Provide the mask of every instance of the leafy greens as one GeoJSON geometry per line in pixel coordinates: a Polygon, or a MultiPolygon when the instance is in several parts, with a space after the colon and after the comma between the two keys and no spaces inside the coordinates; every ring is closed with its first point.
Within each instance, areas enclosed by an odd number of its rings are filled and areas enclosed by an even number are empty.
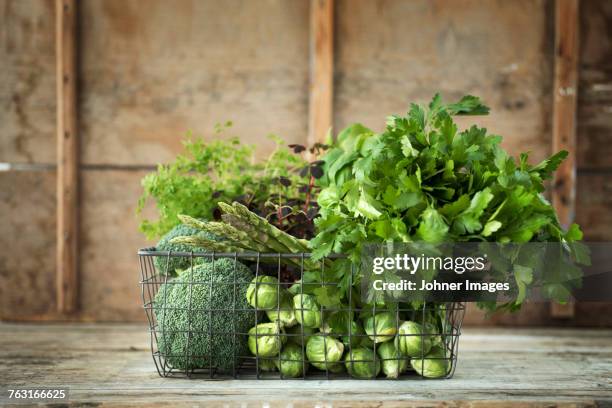
{"type": "MultiPolygon", "coordinates": [[[[452,116],[488,114],[489,110],[476,96],[466,96],[456,103],[444,104],[437,94],[427,107],[412,104],[406,116],[391,116],[383,133],[376,133],[360,124],[350,126],[339,133],[335,142],[322,158],[324,175],[318,182],[322,188],[318,197],[320,217],[315,220],[318,234],[309,242],[314,258],[320,259],[334,253],[348,254],[347,260],[338,260],[325,278],[339,283],[338,293],[325,293],[324,301],[339,303],[349,289],[350,263],[359,263],[362,246],[369,243],[422,241],[430,243],[487,241],[504,243],[551,242],[573,243],[583,237],[578,225],[572,225],[567,232],[562,229],[552,206],[543,196],[544,184],[567,155],[564,150],[536,165],[529,165],[527,153],[521,154],[518,162],[499,146],[502,137],[488,134],[486,129],[474,126],[460,132],[452,116]]],[[[567,301],[570,286],[577,284],[576,268],[560,268],[556,276],[548,276],[543,289],[547,296],[558,301],[567,301]]],[[[519,288],[531,283],[528,271],[519,268],[515,273],[519,288]]],[[[519,306],[523,298],[517,297],[513,304],[505,305],[511,309],[519,306]]]]}

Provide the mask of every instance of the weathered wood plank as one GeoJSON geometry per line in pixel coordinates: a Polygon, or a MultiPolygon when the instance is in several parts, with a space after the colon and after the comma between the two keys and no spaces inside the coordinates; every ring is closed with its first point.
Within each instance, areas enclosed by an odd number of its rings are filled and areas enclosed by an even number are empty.
{"type": "MultiPolygon", "coordinates": [[[[81,253],[79,267],[81,274],[81,291],[83,299],[81,318],[85,320],[104,321],[131,321],[144,322],[145,318],[138,284],[140,277],[138,258],[136,252],[140,248],[154,245],[154,242],[147,241],[138,229],[138,220],[135,213],[136,204],[141,192],[140,179],[147,173],[143,171],[84,170],[80,173],[83,182],[81,207],[82,211],[81,234],[81,253]]],[[[152,217],[156,216],[149,211],[146,215],[152,217]]]]}
{"type": "Polygon", "coordinates": [[[54,172],[49,171],[41,172],[10,171],[0,173],[0,249],[0,319],[23,319],[48,313],[55,310],[55,284],[56,256],[55,241],[56,219],[56,177],[54,172]]]}
{"type": "Polygon", "coordinates": [[[309,107],[308,144],[312,146],[317,142],[324,143],[327,132],[333,125],[333,74],[334,68],[333,64],[334,54],[334,0],[311,0],[310,5],[310,82],[309,107]]]}
{"type": "Polygon", "coordinates": [[[610,227],[612,224],[612,191],[612,178],[609,173],[592,173],[588,172],[579,174],[577,186],[577,214],[576,221],[582,228],[584,232],[586,240],[593,241],[612,241],[612,231],[610,227]]]}
{"type": "Polygon", "coordinates": [[[568,157],[561,165],[555,174],[554,184],[552,194],[552,201],[562,225],[567,228],[573,221],[575,217],[576,175],[576,114],[578,59],[579,55],[578,44],[579,27],[578,22],[578,0],[555,0],[555,54],[553,100],[553,151],[568,150],[568,157]]]}
{"type": "Polygon", "coordinates": [[[412,101],[429,102],[434,93],[440,92],[445,100],[451,101],[468,93],[482,97],[491,108],[490,116],[461,118],[461,128],[477,123],[504,137],[503,145],[513,154],[530,150],[534,163],[551,154],[550,130],[552,75],[551,41],[548,28],[549,14],[548,2],[543,0],[520,0],[516,1],[438,0],[337,0],[336,5],[336,46],[334,104],[334,122],[337,130],[355,121],[379,131],[384,128],[386,115],[406,113],[412,101]]]}
{"type": "Polygon", "coordinates": [[[78,306],[78,206],[78,169],[79,161],[76,102],[76,0],[56,0],[56,27],[57,113],[57,272],[57,303],[58,311],[62,313],[72,313],[76,311],[78,306]]]}
{"type": "MultiPolygon", "coordinates": [[[[552,144],[554,152],[564,150],[568,151],[568,156],[555,173],[552,192],[552,202],[556,210],[561,225],[566,229],[574,221],[575,215],[576,185],[576,113],[578,86],[579,29],[578,0],[555,0],[555,53],[553,95],[553,123],[552,144]]],[[[572,318],[575,312],[574,304],[570,302],[563,305],[551,303],[551,316],[555,318],[572,318]]]]}
{"type": "Polygon", "coordinates": [[[177,0],[170,5],[166,0],[148,0],[145,8],[140,0],[105,0],[80,3],[80,41],[87,46],[80,50],[80,82],[82,86],[79,115],[83,157],[82,162],[87,164],[148,165],[171,161],[182,148],[182,141],[189,131],[208,140],[238,136],[244,143],[256,144],[258,157],[263,157],[273,150],[275,143],[266,137],[272,132],[290,143],[306,144],[307,135],[308,91],[308,0],[287,1],[283,0],[254,1],[248,0],[209,1],[177,0]],[[233,121],[232,129],[221,134],[214,133],[215,124],[233,121]]]}
{"type": "Polygon", "coordinates": [[[0,84],[0,122],[1,126],[0,147],[0,162],[21,163],[55,163],[56,157],[55,123],[56,119],[55,50],[55,0],[3,0],[0,5],[0,84]]]}
{"type": "MultiPolygon", "coordinates": [[[[150,355],[147,328],[139,325],[28,325],[2,324],[0,343],[0,383],[15,387],[69,387],[71,404],[100,404],[104,406],[124,406],[136,404],[157,405],[205,404],[209,406],[243,403],[247,406],[259,406],[268,403],[272,406],[286,406],[289,402],[299,407],[327,401],[336,406],[375,406],[478,407],[535,406],[558,407],[594,407],[612,402],[612,384],[608,381],[612,368],[612,330],[587,330],[465,329],[460,343],[459,366],[453,379],[437,381],[369,381],[347,380],[319,381],[216,381],[158,378],[150,355]]],[[[8,402],[2,394],[0,401],[4,406],[8,402]]]]}
{"type": "Polygon", "coordinates": [[[608,171],[612,169],[612,44],[609,34],[612,30],[612,2],[604,0],[589,0],[580,2],[580,53],[579,76],[578,111],[577,148],[577,165],[579,169],[601,170],[608,171]]]}

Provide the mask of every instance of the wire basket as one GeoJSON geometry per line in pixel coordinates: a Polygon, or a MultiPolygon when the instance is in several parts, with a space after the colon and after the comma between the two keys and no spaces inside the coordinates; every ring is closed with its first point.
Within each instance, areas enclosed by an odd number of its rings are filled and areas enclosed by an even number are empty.
{"type": "MultiPolygon", "coordinates": [[[[435,378],[452,378],[456,367],[460,332],[466,304],[458,302],[437,304],[425,303],[417,309],[403,303],[366,307],[361,305],[354,290],[348,290],[348,306],[334,308],[318,306],[318,316],[304,306],[304,285],[289,296],[300,296],[297,306],[281,301],[293,283],[306,281],[312,264],[309,253],[214,253],[157,251],[154,247],[138,250],[141,272],[141,294],[150,330],[152,356],[161,377],[185,376],[190,377],[250,379],[329,379],[358,377],[363,368],[374,370],[381,364],[383,369],[376,379],[384,379],[385,368],[397,373],[399,379],[432,377],[430,364],[438,368],[435,378]],[[430,349],[429,354],[409,356],[403,353],[380,357],[383,340],[400,347],[412,345],[421,350],[430,349]],[[247,301],[246,296],[254,277],[258,280],[251,288],[258,306],[257,295],[264,299],[265,293],[276,292],[276,304],[254,309],[247,301]],[[352,317],[365,315],[373,319],[374,333],[352,329],[352,317]],[[324,322],[332,316],[349,316],[345,331],[331,330],[324,322]],[[376,320],[384,316],[396,327],[392,336],[377,331],[376,320]],[[423,322],[421,333],[405,333],[402,324],[406,320],[423,322]],[[276,320],[283,312],[300,322],[291,327],[276,320]],[[307,329],[308,316],[316,321],[317,329],[307,329]],[[316,358],[316,341],[322,345],[316,358]],[[269,275],[277,279],[261,278],[269,275]]],[[[335,283],[321,281],[315,283],[319,288],[334,287],[335,283]]],[[[353,287],[356,271],[351,267],[349,287],[353,287]]],[[[320,269],[325,268],[325,262],[320,262],[320,269]]]]}

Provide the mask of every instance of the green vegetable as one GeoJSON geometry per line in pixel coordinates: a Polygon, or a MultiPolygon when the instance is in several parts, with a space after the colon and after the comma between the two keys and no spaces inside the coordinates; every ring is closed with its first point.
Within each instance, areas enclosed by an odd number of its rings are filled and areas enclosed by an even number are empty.
{"type": "Polygon", "coordinates": [[[279,304],[279,293],[280,291],[278,279],[275,277],[263,275],[255,277],[249,285],[246,294],[246,298],[249,304],[253,307],[260,310],[277,308],[279,304]]]}
{"type": "Polygon", "coordinates": [[[436,347],[428,354],[424,358],[414,359],[411,360],[411,365],[418,374],[424,377],[431,378],[438,378],[443,377],[449,374],[450,367],[449,358],[445,354],[443,348],[436,347]]]}
{"type": "Polygon", "coordinates": [[[362,347],[349,350],[345,363],[348,373],[353,377],[363,379],[368,379],[376,377],[380,373],[381,367],[380,362],[373,351],[362,347]]]}
{"type": "Polygon", "coordinates": [[[276,357],[272,357],[274,358],[258,358],[258,362],[257,364],[260,371],[268,372],[275,371],[277,370],[276,363],[276,357]]]}
{"type": "Polygon", "coordinates": [[[222,371],[231,369],[239,364],[238,357],[246,355],[247,349],[246,339],[233,333],[244,332],[255,323],[255,312],[247,310],[249,306],[245,298],[247,283],[253,276],[249,268],[240,263],[227,259],[215,260],[214,269],[212,263],[200,264],[186,270],[178,277],[161,286],[154,299],[153,308],[158,326],[157,335],[159,352],[171,367],[186,370],[201,368],[215,367],[222,371]],[[212,288],[207,284],[190,284],[190,282],[212,282],[212,288]],[[234,268],[235,266],[236,287],[226,284],[234,281],[234,268]]]}
{"type": "Polygon", "coordinates": [[[270,323],[261,323],[249,330],[248,346],[252,354],[259,357],[272,357],[278,355],[283,345],[286,341],[286,336],[284,336],[284,332],[278,322],[274,322],[270,323]]]}
{"type": "Polygon", "coordinates": [[[291,327],[286,330],[288,341],[298,345],[304,347],[309,338],[316,332],[316,328],[311,328],[305,327],[301,325],[296,325],[291,327]]]}
{"type": "MultiPolygon", "coordinates": [[[[215,236],[207,232],[203,232],[198,229],[183,225],[177,225],[161,238],[156,247],[156,251],[187,252],[209,252],[201,248],[194,248],[189,245],[170,242],[175,238],[179,236],[194,236],[214,241],[219,239],[215,236]]],[[[191,266],[191,258],[187,257],[169,256],[171,257],[161,256],[156,256],[152,258],[158,274],[163,274],[167,271],[169,276],[177,276],[177,274],[191,266]]],[[[205,262],[209,262],[211,259],[204,257],[193,257],[193,265],[205,262]]]]}
{"type": "MultiPolygon", "coordinates": [[[[359,345],[365,346],[363,343],[364,339],[369,338],[365,334],[365,332],[361,325],[356,321],[350,321],[350,337],[348,334],[341,337],[343,344],[347,347],[356,347],[359,345]]],[[[346,333],[349,330],[345,330],[346,333]]]]}
{"type": "Polygon", "coordinates": [[[295,316],[298,322],[303,326],[309,328],[317,328],[321,326],[321,313],[320,308],[316,301],[314,296],[306,294],[298,294],[293,297],[293,303],[295,312],[295,316]]]}
{"type": "Polygon", "coordinates": [[[253,158],[255,146],[249,145],[241,145],[237,137],[226,140],[206,141],[189,137],[184,143],[186,153],[179,155],[174,163],[167,165],[159,165],[156,172],[148,174],[141,180],[144,191],[138,203],[137,213],[141,214],[149,200],[155,201],[159,214],[158,220],[143,219],[140,228],[148,238],[160,237],[179,223],[178,214],[186,214],[197,218],[214,219],[214,213],[218,201],[231,202],[241,197],[246,197],[251,206],[265,211],[269,200],[274,202],[276,197],[282,196],[304,202],[307,194],[300,189],[309,183],[310,178],[299,174],[298,170],[306,165],[306,161],[283,146],[279,138],[275,138],[276,148],[264,163],[257,163],[253,158]],[[278,183],[280,177],[284,178],[290,182],[278,183]]]}
{"type": "MultiPolygon", "coordinates": [[[[299,239],[277,228],[267,220],[250,211],[247,207],[237,202],[230,205],[219,201],[219,207],[223,213],[222,217],[225,222],[203,222],[187,215],[177,215],[184,224],[222,238],[224,242],[216,242],[200,237],[191,236],[173,238],[173,243],[189,245],[198,248],[204,248],[210,251],[241,252],[250,251],[266,253],[286,253],[307,252],[308,243],[304,239],[299,239]]],[[[261,258],[262,262],[282,262],[291,266],[301,268],[302,260],[287,258],[276,259],[272,258],[261,258]]],[[[320,262],[313,261],[306,257],[303,261],[304,268],[316,270],[320,267],[320,262]]]]}
{"type": "Polygon", "coordinates": [[[427,354],[431,349],[434,336],[423,335],[423,326],[418,323],[410,321],[406,321],[400,325],[397,337],[395,339],[395,345],[403,355],[413,357],[421,357],[427,354]]]}
{"type": "MultiPolygon", "coordinates": [[[[320,217],[316,219],[317,235],[309,242],[315,260],[333,253],[346,253],[349,258],[336,261],[331,275],[338,284],[338,293],[324,293],[327,298],[338,299],[338,304],[345,299],[351,279],[351,264],[359,261],[363,245],[371,243],[424,241],[428,243],[482,241],[523,243],[532,241],[545,242],[560,242],[572,253],[577,252],[573,243],[581,238],[580,229],[574,225],[566,232],[562,230],[553,207],[543,196],[545,182],[568,154],[562,151],[536,165],[527,164],[528,154],[522,154],[517,162],[500,147],[501,137],[487,134],[486,129],[473,126],[460,132],[453,120],[453,115],[486,114],[488,110],[477,97],[466,96],[456,103],[444,104],[437,94],[427,107],[413,104],[406,116],[389,116],[386,128],[382,133],[376,133],[360,124],[353,125],[340,132],[334,145],[321,158],[324,162],[324,177],[317,181],[322,188],[318,197],[320,217]]],[[[560,266],[538,282],[522,269],[515,271],[517,287],[513,300],[499,307],[519,308],[526,287],[543,283],[545,295],[557,301],[566,301],[571,289],[580,284],[580,275],[569,262],[561,262],[560,266]]],[[[479,306],[491,309],[497,308],[494,302],[479,306]]]]}
{"type": "Polygon", "coordinates": [[[298,239],[288,234],[274,226],[265,219],[252,212],[245,206],[236,202],[231,205],[219,201],[219,206],[224,213],[230,217],[226,217],[229,222],[233,220],[241,220],[243,223],[237,224],[237,228],[244,228],[247,232],[251,233],[253,238],[263,243],[267,243],[273,246],[281,252],[306,252],[308,246],[307,241],[298,239]]]}
{"type": "Polygon", "coordinates": [[[391,312],[384,312],[382,313],[378,313],[366,319],[364,325],[364,329],[369,338],[376,343],[382,343],[391,340],[396,335],[399,324],[396,314],[391,312]]]}
{"type": "Polygon", "coordinates": [[[266,312],[268,319],[273,322],[278,320],[283,327],[288,328],[296,325],[297,321],[293,307],[293,303],[291,295],[286,289],[281,289],[281,298],[279,307],[278,311],[276,308],[268,310],[266,312]]]}
{"type": "Polygon", "coordinates": [[[288,343],[283,349],[280,354],[280,359],[275,360],[275,363],[282,375],[288,377],[298,377],[303,376],[305,367],[307,371],[309,363],[305,359],[303,348],[293,343],[288,343]]]}
{"type": "Polygon", "coordinates": [[[377,348],[377,352],[382,362],[382,370],[388,378],[396,378],[407,369],[409,359],[406,356],[402,355],[392,342],[387,342],[379,345],[377,348]]]}
{"type": "Polygon", "coordinates": [[[340,361],[344,352],[344,345],[338,340],[330,336],[322,334],[315,334],[308,339],[306,347],[306,354],[309,361],[313,366],[321,370],[327,370],[331,372],[340,372],[343,368],[340,361]]]}

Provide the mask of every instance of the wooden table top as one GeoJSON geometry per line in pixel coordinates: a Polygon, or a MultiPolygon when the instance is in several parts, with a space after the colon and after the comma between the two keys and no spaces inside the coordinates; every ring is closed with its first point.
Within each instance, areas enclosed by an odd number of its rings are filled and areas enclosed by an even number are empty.
{"type": "Polygon", "coordinates": [[[380,407],[412,406],[429,407],[505,407],[509,406],[570,407],[612,406],[612,330],[560,329],[465,329],[460,341],[459,362],[455,376],[449,380],[424,381],[418,380],[387,381],[341,380],[270,381],[266,380],[217,380],[160,378],[155,369],[149,349],[149,335],[146,326],[121,324],[20,324],[0,323],[0,407],[17,403],[8,399],[7,388],[68,388],[70,406],[183,406],[304,407],[308,406],[359,407],[375,406],[380,407]]]}

